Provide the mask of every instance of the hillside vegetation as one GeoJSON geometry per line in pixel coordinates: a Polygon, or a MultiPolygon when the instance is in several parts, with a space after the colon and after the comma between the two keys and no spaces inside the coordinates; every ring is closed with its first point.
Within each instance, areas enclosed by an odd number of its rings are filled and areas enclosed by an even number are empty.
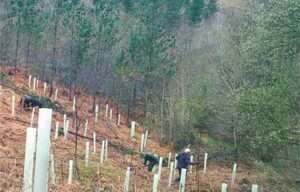
{"type": "MultiPolygon", "coordinates": [[[[300,97],[300,56],[300,0],[139,0],[1,0],[0,5],[0,61],[3,71],[1,83],[6,92],[14,90],[18,98],[25,94],[37,94],[25,87],[28,76],[37,77],[48,85],[48,91],[44,98],[54,98],[56,87],[61,87],[63,99],[59,101],[60,109],[75,118],[73,127],[82,127],[86,118],[91,118],[98,102],[102,111],[107,103],[112,107],[115,119],[122,111],[122,124],[124,128],[120,133],[114,122],[109,122],[104,119],[99,123],[99,129],[106,127],[109,131],[102,136],[109,136],[109,140],[124,138],[132,120],[138,121],[139,132],[150,131],[154,147],[148,150],[161,152],[165,155],[172,150],[178,152],[189,145],[194,152],[195,158],[202,161],[204,152],[208,152],[216,162],[216,166],[238,162],[242,165],[248,165],[246,169],[268,179],[259,179],[265,187],[264,191],[295,191],[299,190],[300,154],[300,97]],[[78,110],[78,118],[70,109],[73,97],[79,98],[79,104],[85,110],[78,110]],[[15,86],[22,81],[22,87],[15,86]]],[[[139,134],[135,141],[126,140],[121,144],[115,144],[115,148],[126,153],[133,149],[138,150],[139,134]]],[[[16,122],[4,112],[3,123],[13,123],[4,130],[9,129],[16,122]]],[[[30,113],[26,112],[24,117],[23,111],[17,119],[25,125],[30,113]]],[[[120,163],[112,166],[124,171],[125,167],[120,163]]],[[[10,96],[6,95],[2,98],[8,105],[10,96]]],[[[61,121],[61,114],[55,111],[55,118],[61,121]]],[[[211,188],[219,188],[219,181],[211,188]]],[[[10,136],[3,135],[8,143],[10,136]]],[[[142,187],[142,183],[137,183],[137,188],[142,187]]],[[[5,147],[16,147],[6,143],[5,147]]],[[[134,153],[136,163],[139,156],[134,153]]]]}

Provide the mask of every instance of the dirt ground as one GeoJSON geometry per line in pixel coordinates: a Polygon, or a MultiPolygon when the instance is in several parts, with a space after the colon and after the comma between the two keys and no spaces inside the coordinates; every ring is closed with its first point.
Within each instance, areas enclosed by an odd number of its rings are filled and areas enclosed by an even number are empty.
{"type": "MultiPolygon", "coordinates": [[[[87,169],[84,164],[85,143],[90,139],[82,138],[78,138],[78,145],[76,167],[73,180],[73,184],[67,185],[67,179],[68,163],[70,159],[75,160],[75,136],[69,134],[67,140],[62,137],[54,139],[55,122],[58,121],[62,125],[64,115],[57,112],[53,112],[51,147],[51,152],[54,156],[55,172],[55,184],[52,184],[49,176],[49,185],[50,191],[62,192],[67,191],[77,192],[82,191],[95,191],[100,188],[104,191],[122,191],[126,169],[131,166],[130,191],[151,191],[153,178],[154,173],[147,171],[139,155],[140,140],[143,128],[138,126],[136,130],[136,135],[134,139],[129,139],[129,129],[125,121],[125,116],[121,115],[121,125],[117,127],[116,123],[117,113],[116,104],[110,102],[110,107],[113,111],[113,119],[112,121],[105,117],[105,98],[96,98],[100,107],[100,114],[98,123],[94,123],[94,114],[91,110],[92,102],[92,97],[80,91],[77,100],[77,110],[81,125],[79,129],[79,134],[83,135],[85,119],[89,121],[87,137],[92,138],[94,131],[97,135],[97,140],[96,153],[91,152],[90,166],[87,169]],[[108,149],[108,160],[103,165],[99,165],[100,157],[101,141],[106,138],[110,143],[108,149]],[[132,153],[125,153],[130,149],[132,153]],[[122,146],[122,148],[115,147],[122,146]]],[[[25,92],[33,91],[28,87],[28,78],[25,71],[21,70],[15,74],[6,76],[16,87],[7,87],[3,83],[0,98],[0,191],[7,192],[21,191],[22,186],[26,128],[30,126],[31,111],[23,111],[20,106],[19,102],[24,93],[21,93],[17,90],[22,90],[25,92]],[[16,113],[14,117],[11,113],[12,97],[14,91],[16,98],[16,113]]],[[[220,191],[221,183],[231,183],[231,179],[232,165],[212,163],[208,162],[207,173],[203,174],[202,165],[193,167],[189,172],[187,180],[186,191],[220,191]]],[[[258,182],[255,171],[251,171],[251,168],[239,164],[236,180],[230,191],[240,191],[242,183],[248,183],[244,185],[249,188],[249,183],[258,182]]],[[[146,150],[156,153],[162,156],[167,157],[171,147],[161,147],[154,134],[150,132],[146,150]]],[[[159,187],[159,191],[178,191],[179,187],[176,182],[168,189],[169,168],[163,168],[159,187]]],[[[66,88],[58,85],[58,102],[65,107],[66,111],[72,112],[72,101],[69,100],[66,88]]],[[[39,82],[39,86],[35,92],[38,95],[43,95],[43,82],[39,82]]],[[[33,127],[37,127],[37,120],[38,112],[36,112],[33,127]]],[[[4,68],[1,72],[8,74],[10,68],[4,68]]],[[[75,132],[75,129],[71,123],[69,131],[75,132]]],[[[72,117],[67,117],[72,121],[72,117]]],[[[94,148],[91,144],[90,149],[94,148]]]]}

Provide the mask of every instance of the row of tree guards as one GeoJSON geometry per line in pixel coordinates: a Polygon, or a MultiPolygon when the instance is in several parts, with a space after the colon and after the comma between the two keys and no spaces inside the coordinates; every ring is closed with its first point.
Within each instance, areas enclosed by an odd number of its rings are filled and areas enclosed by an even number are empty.
{"type": "MultiPolygon", "coordinates": [[[[25,154],[24,170],[23,191],[26,192],[44,192],[48,191],[48,174],[49,168],[51,181],[54,185],[56,180],[55,172],[54,155],[50,154],[50,167],[49,166],[50,143],[50,139],[52,116],[52,109],[41,108],[39,111],[38,122],[38,128],[32,128],[34,119],[35,109],[33,107],[30,124],[31,128],[27,128],[25,154]]],[[[168,187],[171,187],[175,177],[177,162],[176,158],[177,154],[175,154],[175,160],[171,161],[172,157],[172,153],[169,153],[168,158],[168,166],[169,172],[168,183],[168,187]]],[[[153,177],[152,192],[156,192],[159,191],[159,185],[161,178],[162,167],[163,161],[163,157],[160,157],[159,161],[158,170],[153,177]]],[[[99,164],[103,164],[108,158],[108,140],[102,140],[99,164]]],[[[131,168],[128,167],[125,175],[123,187],[123,192],[129,192],[130,188],[130,174],[131,168]]],[[[185,190],[187,171],[186,169],[182,169],[179,185],[179,192],[184,192],[185,190]]],[[[67,139],[69,126],[69,121],[66,115],[63,115],[63,125],[64,139],[67,139]]],[[[90,142],[87,140],[85,147],[85,166],[89,167],[90,147],[90,142]]],[[[148,129],[146,132],[141,134],[140,151],[143,152],[147,142],[148,134],[148,129]]],[[[68,184],[72,184],[73,178],[73,169],[74,161],[69,159],[68,184]]],[[[236,178],[237,164],[234,162],[231,179],[231,186],[233,186],[236,178]]],[[[134,138],[135,136],[136,121],[131,121],[130,138],[134,138]]],[[[96,154],[97,137],[95,132],[93,132],[93,153],[96,154]]],[[[207,170],[207,162],[208,154],[205,152],[203,170],[203,174],[206,174],[207,170]]],[[[55,128],[54,139],[57,139],[59,135],[59,122],[56,122],[55,128]]],[[[12,96],[12,114],[15,115],[15,93],[12,96]]],[[[95,122],[99,121],[98,120],[99,107],[98,104],[95,108],[95,122]]],[[[221,188],[221,192],[227,192],[228,185],[226,183],[222,183],[221,188]]],[[[84,136],[87,136],[88,121],[85,122],[84,136]]],[[[258,185],[252,185],[252,192],[258,192],[258,185]]],[[[75,111],[76,103],[76,99],[74,96],[72,109],[75,111]]],[[[33,82],[33,89],[38,81],[34,77],[33,82]]],[[[44,94],[46,94],[47,84],[44,82],[44,94]]],[[[112,120],[112,108],[109,113],[109,119],[112,120]]],[[[108,117],[108,105],[106,105],[106,111],[105,116],[108,117]]],[[[29,88],[31,83],[31,76],[29,76],[29,88]]],[[[194,167],[190,166],[190,172],[192,173],[194,167]]],[[[120,121],[120,115],[118,118],[118,125],[120,121]]],[[[55,96],[57,100],[57,88],[55,96]]],[[[193,161],[193,156],[191,156],[191,161],[193,161]]]]}

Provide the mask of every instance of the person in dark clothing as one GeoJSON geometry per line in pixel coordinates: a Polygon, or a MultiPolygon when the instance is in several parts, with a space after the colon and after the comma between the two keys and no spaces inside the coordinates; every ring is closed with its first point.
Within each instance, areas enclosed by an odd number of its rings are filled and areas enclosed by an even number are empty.
{"type": "Polygon", "coordinates": [[[177,178],[177,181],[179,181],[181,176],[181,170],[184,169],[188,169],[188,167],[191,163],[190,155],[191,151],[189,148],[186,148],[184,151],[184,152],[179,153],[176,158],[177,162],[177,169],[179,173],[179,178],[177,178]]]}
{"type": "Polygon", "coordinates": [[[145,153],[144,156],[144,165],[147,166],[148,166],[148,171],[152,171],[154,166],[159,164],[159,156],[155,154],[147,153],[145,153]]]}
{"type": "MultiPolygon", "coordinates": [[[[144,160],[144,165],[148,167],[148,171],[152,171],[154,167],[155,166],[159,164],[159,159],[160,159],[159,155],[147,152],[145,152],[141,154],[144,160]]],[[[162,166],[167,166],[167,163],[166,158],[163,158],[163,162],[162,166]]]]}

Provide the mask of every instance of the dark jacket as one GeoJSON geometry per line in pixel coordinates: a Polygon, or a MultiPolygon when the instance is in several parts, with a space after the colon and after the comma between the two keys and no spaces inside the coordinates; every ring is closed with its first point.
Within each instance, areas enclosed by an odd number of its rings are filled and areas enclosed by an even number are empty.
{"type": "Polygon", "coordinates": [[[177,169],[187,169],[190,163],[191,163],[190,156],[188,153],[183,152],[179,154],[178,154],[176,158],[177,162],[177,169]]]}

